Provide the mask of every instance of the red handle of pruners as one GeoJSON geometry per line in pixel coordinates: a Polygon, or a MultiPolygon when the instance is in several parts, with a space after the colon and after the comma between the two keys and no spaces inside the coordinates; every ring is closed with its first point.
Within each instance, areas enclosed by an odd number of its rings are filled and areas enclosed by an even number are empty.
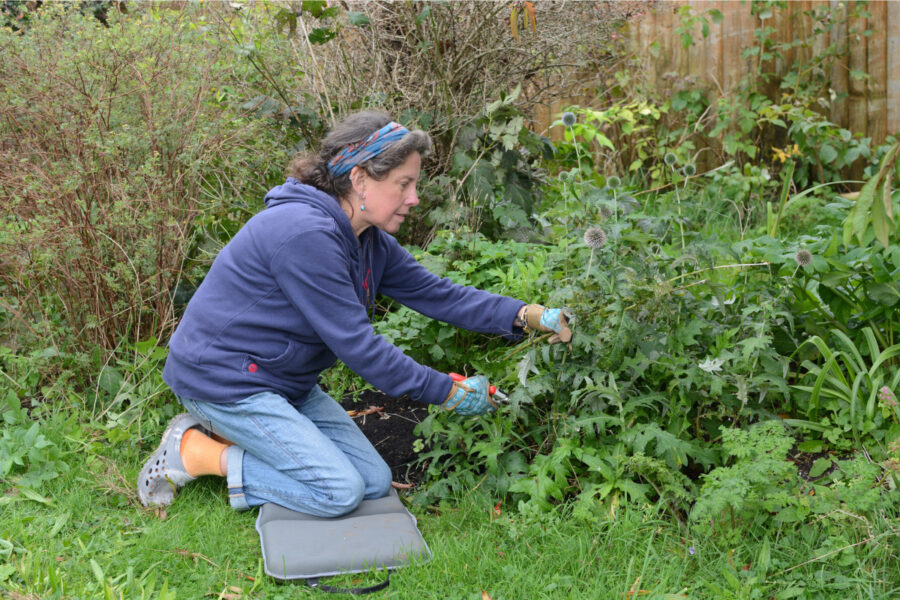
{"type": "MultiPolygon", "coordinates": [[[[454,381],[460,382],[466,379],[466,377],[460,374],[451,372],[449,374],[454,381]]],[[[497,391],[497,387],[491,384],[488,388],[488,392],[491,396],[495,395],[497,391]]]]}

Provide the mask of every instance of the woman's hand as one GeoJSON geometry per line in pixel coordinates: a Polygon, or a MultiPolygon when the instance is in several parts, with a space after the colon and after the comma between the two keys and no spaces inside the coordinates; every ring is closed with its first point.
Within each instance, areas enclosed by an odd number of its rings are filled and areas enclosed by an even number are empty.
{"type": "Polygon", "coordinates": [[[465,416],[478,415],[496,410],[496,406],[489,393],[489,384],[486,376],[480,375],[458,381],[454,380],[453,385],[445,401],[441,406],[448,410],[453,410],[458,414],[465,416]]]}
{"type": "Polygon", "coordinates": [[[547,308],[538,304],[530,304],[520,310],[517,320],[524,325],[525,329],[553,333],[547,341],[552,344],[560,342],[569,343],[572,337],[572,332],[568,324],[568,319],[563,309],[555,308],[547,308]]]}

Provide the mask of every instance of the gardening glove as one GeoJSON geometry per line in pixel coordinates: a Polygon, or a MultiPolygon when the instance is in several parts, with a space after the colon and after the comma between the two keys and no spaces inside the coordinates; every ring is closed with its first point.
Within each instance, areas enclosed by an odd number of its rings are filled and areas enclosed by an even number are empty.
{"type": "Polygon", "coordinates": [[[570,343],[572,336],[572,332],[568,324],[569,322],[564,309],[554,308],[547,308],[538,304],[530,304],[525,307],[521,319],[526,330],[535,330],[543,332],[554,332],[548,341],[551,345],[559,342],[570,343]]]}
{"type": "Polygon", "coordinates": [[[459,414],[464,416],[479,415],[496,410],[496,406],[488,391],[489,386],[487,378],[481,375],[460,380],[454,379],[451,389],[445,401],[441,406],[448,410],[452,410],[459,414]]]}

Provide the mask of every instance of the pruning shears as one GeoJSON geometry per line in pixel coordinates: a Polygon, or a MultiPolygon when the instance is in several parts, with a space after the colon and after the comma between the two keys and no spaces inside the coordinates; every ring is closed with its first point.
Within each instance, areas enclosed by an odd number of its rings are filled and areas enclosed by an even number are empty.
{"type": "MultiPolygon", "coordinates": [[[[509,397],[495,386],[490,384],[488,387],[488,393],[492,398],[494,400],[500,402],[509,402],[509,397]]],[[[449,374],[452,379],[457,382],[465,381],[466,377],[460,374],[451,372],[449,374]]]]}

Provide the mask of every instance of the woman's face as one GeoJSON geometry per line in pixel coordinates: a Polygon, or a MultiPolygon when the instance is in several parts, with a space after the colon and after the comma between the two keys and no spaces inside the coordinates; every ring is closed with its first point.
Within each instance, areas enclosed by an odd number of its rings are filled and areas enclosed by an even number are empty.
{"type": "Polygon", "coordinates": [[[363,224],[375,226],[391,234],[396,233],[412,208],[419,203],[416,187],[421,165],[421,159],[418,152],[413,152],[403,163],[390,171],[384,180],[379,181],[363,174],[362,192],[365,210],[357,211],[355,215],[363,224]]]}

